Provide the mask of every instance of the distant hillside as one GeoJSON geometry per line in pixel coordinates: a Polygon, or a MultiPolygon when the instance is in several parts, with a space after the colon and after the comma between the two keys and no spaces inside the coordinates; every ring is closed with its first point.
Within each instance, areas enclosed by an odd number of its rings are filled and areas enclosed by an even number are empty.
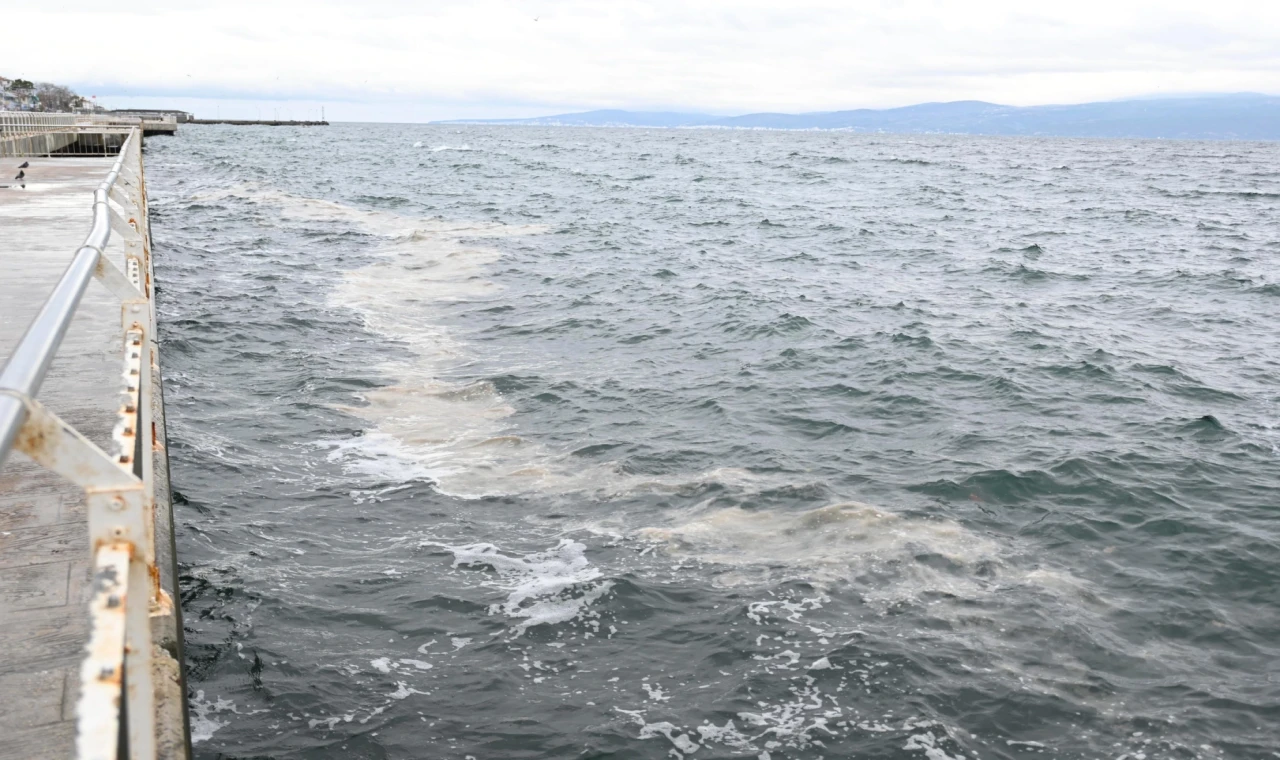
{"type": "Polygon", "coordinates": [[[605,110],[525,119],[459,120],[438,123],[501,124],[547,126],[710,127],[731,128],[807,129],[837,129],[859,132],[1151,138],[1280,140],[1280,97],[1254,94],[1160,98],[1054,106],[1013,107],[977,101],[931,103],[884,110],[864,109],[796,114],[758,113],[732,117],[719,117],[690,113],[605,110]]]}
{"type": "Polygon", "coordinates": [[[619,126],[642,127],[674,127],[699,126],[707,124],[719,117],[709,115],[668,112],[637,112],[621,110],[598,110],[587,112],[521,119],[459,120],[444,121],[434,123],[457,124],[512,124],[542,126],[619,126]]]}

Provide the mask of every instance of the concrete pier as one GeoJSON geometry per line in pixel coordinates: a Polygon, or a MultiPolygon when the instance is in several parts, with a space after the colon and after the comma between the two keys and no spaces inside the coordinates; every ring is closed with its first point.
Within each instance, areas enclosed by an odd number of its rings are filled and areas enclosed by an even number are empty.
{"type": "MultiPolygon", "coordinates": [[[[60,120],[55,124],[21,124],[23,115],[12,112],[0,112],[0,158],[59,155],[100,155],[117,153],[131,128],[138,127],[145,137],[176,134],[179,124],[173,120],[149,120],[134,118],[119,122],[99,121],[73,114],[36,114],[24,115],[33,120],[42,118],[60,120]]],[[[4,184],[5,175],[0,174],[0,185],[4,184]]]]}
{"type": "MultiPolygon", "coordinates": [[[[0,706],[0,759],[75,758],[76,709],[89,634],[92,558],[84,490],[14,451],[0,471],[0,706]]],[[[83,240],[92,220],[93,191],[109,172],[115,157],[5,158],[0,186],[0,255],[4,272],[0,286],[0,360],[9,356],[83,240]],[[23,160],[28,161],[24,189],[9,181],[23,160]]],[[[116,449],[111,433],[117,424],[125,378],[122,368],[124,336],[120,298],[95,281],[89,283],[38,397],[44,405],[109,454],[116,449]]],[[[152,658],[156,697],[158,758],[184,758],[190,756],[183,680],[180,606],[176,603],[151,613],[152,658]]],[[[173,601],[178,597],[159,364],[142,363],[152,374],[151,416],[156,436],[148,456],[153,473],[156,562],[161,588],[173,601]]],[[[125,243],[115,234],[103,254],[124,270],[125,243]]]]}
{"type": "Polygon", "coordinates": [[[145,136],[166,135],[172,135],[176,134],[178,127],[178,123],[171,121],[157,121],[143,120],[142,125],[145,136]]]}

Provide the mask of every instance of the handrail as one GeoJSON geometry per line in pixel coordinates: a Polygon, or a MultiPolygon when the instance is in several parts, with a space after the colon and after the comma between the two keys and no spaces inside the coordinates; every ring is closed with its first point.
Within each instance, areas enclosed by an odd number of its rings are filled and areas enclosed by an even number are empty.
{"type": "Polygon", "coordinates": [[[108,196],[122,170],[122,165],[134,139],[139,139],[138,130],[133,129],[121,148],[120,154],[107,176],[94,192],[92,227],[56,286],[0,371],[0,467],[4,463],[29,414],[22,397],[35,398],[72,319],[90,279],[95,275],[111,234],[111,222],[108,196]]]}
{"type": "MultiPolygon", "coordinates": [[[[0,466],[12,448],[83,488],[92,568],[89,637],[81,663],[76,714],[76,756],[77,760],[156,760],[160,738],[158,717],[161,705],[182,705],[182,734],[186,736],[185,703],[180,681],[159,677],[153,667],[153,626],[177,625],[173,596],[162,588],[156,548],[156,430],[153,412],[156,359],[154,305],[151,300],[151,264],[141,146],[143,130],[132,126],[109,173],[93,193],[93,225],[58,282],[0,372],[0,466]],[[120,300],[124,380],[109,454],[35,399],[91,278],[96,278],[120,300]],[[124,271],[104,254],[114,228],[124,240],[124,271]]],[[[168,732],[166,757],[186,757],[189,751],[174,745],[168,732]]]]}

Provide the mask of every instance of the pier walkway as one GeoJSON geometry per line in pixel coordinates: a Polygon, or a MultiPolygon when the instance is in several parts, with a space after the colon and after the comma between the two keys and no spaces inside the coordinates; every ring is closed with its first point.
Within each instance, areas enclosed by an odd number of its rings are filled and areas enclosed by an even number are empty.
{"type": "MultiPolygon", "coordinates": [[[[0,758],[72,758],[79,668],[89,636],[87,608],[91,578],[84,490],[24,457],[15,454],[0,473],[0,654],[0,736],[0,758]]],[[[93,191],[111,169],[111,158],[29,158],[26,189],[0,189],[0,240],[4,240],[4,277],[0,281],[0,357],[10,355],[87,232],[93,191]]],[[[109,450],[123,383],[119,352],[122,339],[119,300],[96,283],[89,284],[40,394],[41,401],[101,448],[109,450]]],[[[123,267],[119,241],[107,254],[123,267]]]]}
{"type": "Polygon", "coordinates": [[[0,703],[0,759],[103,757],[185,758],[189,753],[176,580],[162,400],[151,294],[150,245],[141,162],[141,129],[131,128],[125,148],[137,166],[121,168],[119,157],[5,157],[0,183],[0,358],[6,361],[0,381],[0,703]],[[68,293],[78,265],[84,287],[77,306],[72,297],[62,340],[44,340],[51,306],[68,293]],[[55,349],[46,374],[30,370],[33,345],[55,349]],[[101,186],[115,166],[120,171],[107,203],[101,186]],[[116,233],[97,254],[104,222],[116,233]],[[6,423],[19,417],[26,419],[8,442],[6,423]],[[27,160],[24,183],[9,180],[27,160]],[[139,707],[152,715],[138,721],[139,707]],[[33,376],[34,390],[21,388],[33,376]]]}

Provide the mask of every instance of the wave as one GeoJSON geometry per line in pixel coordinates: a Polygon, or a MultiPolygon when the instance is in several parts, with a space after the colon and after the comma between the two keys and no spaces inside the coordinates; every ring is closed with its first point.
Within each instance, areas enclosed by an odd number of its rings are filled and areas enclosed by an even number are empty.
{"type": "Polygon", "coordinates": [[[716,325],[726,333],[737,334],[750,338],[757,338],[769,336],[780,336],[792,334],[804,331],[815,326],[813,322],[804,316],[784,313],[764,324],[747,322],[736,319],[716,325]]]}
{"type": "Polygon", "coordinates": [[[1162,191],[1167,195],[1174,197],[1190,198],[1217,197],[1269,200],[1280,199],[1280,192],[1247,190],[1198,190],[1180,192],[1162,191]]]}
{"type": "MultiPolygon", "coordinates": [[[[1060,272],[1028,266],[1022,262],[1013,263],[1002,261],[996,261],[982,269],[984,273],[998,274],[1010,279],[1017,280],[1028,283],[1059,281],[1085,281],[1091,279],[1088,274],[1075,274],[1060,272]]],[[[1038,251],[1043,251],[1040,247],[1036,245],[1017,251],[1033,261],[1039,257],[1038,251]]]]}
{"type": "Polygon", "coordinates": [[[996,253],[1019,253],[1029,258],[1038,258],[1045,253],[1045,249],[1038,244],[1034,243],[1025,247],[1021,248],[1001,247],[996,249],[996,253]]]}
{"type": "Polygon", "coordinates": [[[555,625],[582,618],[592,603],[609,593],[615,583],[609,580],[601,580],[601,571],[586,560],[584,544],[564,538],[553,549],[516,556],[504,554],[497,546],[488,543],[454,546],[428,541],[421,545],[439,547],[454,554],[454,567],[489,568],[497,576],[483,584],[508,590],[506,601],[490,606],[489,614],[502,614],[519,622],[513,627],[517,636],[536,625],[555,625]]]}

